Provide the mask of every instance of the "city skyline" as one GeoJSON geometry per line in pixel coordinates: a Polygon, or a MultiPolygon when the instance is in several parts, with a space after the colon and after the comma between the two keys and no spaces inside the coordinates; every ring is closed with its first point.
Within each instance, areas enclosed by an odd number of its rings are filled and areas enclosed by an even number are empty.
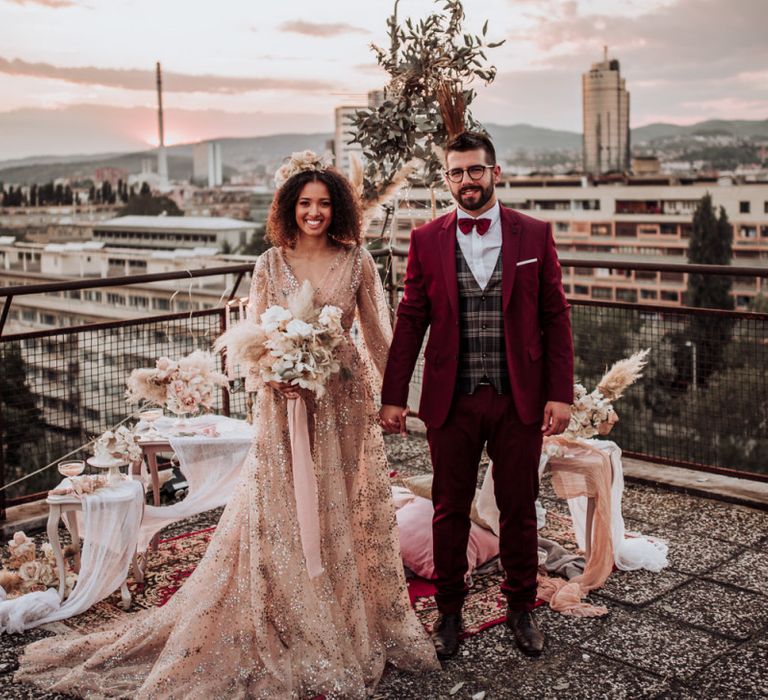
{"type": "MultiPolygon", "coordinates": [[[[258,15],[244,2],[223,2],[215,15],[181,2],[150,3],[146,0],[81,3],[77,0],[0,0],[0,124],[0,160],[44,153],[81,153],[138,148],[156,143],[154,123],[138,116],[155,107],[153,61],[163,62],[168,144],[231,136],[257,136],[276,132],[332,132],[335,106],[360,103],[367,90],[383,87],[387,75],[376,66],[370,43],[386,45],[385,22],[395,3],[381,0],[355,6],[328,0],[321,6],[304,0],[260,10],[258,15]]],[[[497,81],[487,89],[479,84],[474,113],[483,122],[503,124],[525,123],[577,132],[581,130],[581,74],[602,56],[602,46],[608,44],[610,56],[620,60],[632,100],[631,127],[659,121],[687,124],[711,118],[762,119],[768,115],[768,49],[761,34],[767,13],[761,0],[635,0],[616,7],[607,0],[465,0],[466,30],[478,33],[485,19],[489,20],[488,40],[506,39],[506,44],[487,53],[498,69],[497,81]]],[[[421,18],[442,6],[427,0],[401,1],[399,17],[421,18]]]]}

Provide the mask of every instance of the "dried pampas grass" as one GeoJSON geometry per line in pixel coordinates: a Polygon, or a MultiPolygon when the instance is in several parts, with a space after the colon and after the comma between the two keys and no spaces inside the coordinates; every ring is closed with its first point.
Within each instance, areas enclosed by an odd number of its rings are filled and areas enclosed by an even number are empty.
{"type": "Polygon", "coordinates": [[[228,365],[233,366],[237,365],[244,366],[257,364],[266,351],[264,344],[266,340],[266,335],[261,327],[249,320],[245,320],[238,323],[229,329],[216,339],[214,346],[216,352],[226,351],[228,365]]]}
{"type": "Polygon", "coordinates": [[[140,400],[144,400],[151,404],[161,406],[165,404],[167,394],[167,390],[165,386],[157,383],[155,380],[155,370],[150,368],[141,368],[131,372],[126,382],[126,401],[130,404],[138,404],[140,400]]]}
{"type": "Polygon", "coordinates": [[[465,112],[466,107],[461,83],[456,81],[442,81],[437,85],[436,94],[441,114],[446,131],[448,143],[461,134],[466,130],[464,122],[465,112]]]}
{"type": "Polygon", "coordinates": [[[350,152],[349,155],[350,171],[350,175],[349,179],[354,191],[357,193],[361,200],[364,192],[364,172],[362,162],[355,152],[350,152]]]}
{"type": "Polygon", "coordinates": [[[623,395],[624,390],[642,376],[642,370],[647,364],[647,358],[650,348],[635,353],[626,359],[615,362],[598,383],[597,387],[606,399],[610,401],[615,401],[623,395]]]}
{"type": "Polygon", "coordinates": [[[383,206],[390,202],[396,195],[408,182],[409,177],[415,172],[421,163],[419,159],[413,159],[401,167],[394,175],[391,181],[387,186],[370,198],[361,200],[363,212],[363,230],[365,230],[373,217],[378,207],[383,206]]]}
{"type": "Polygon", "coordinates": [[[301,319],[309,323],[313,322],[316,312],[314,300],[314,289],[309,281],[305,280],[299,290],[288,299],[287,307],[295,319],[301,319]]]}

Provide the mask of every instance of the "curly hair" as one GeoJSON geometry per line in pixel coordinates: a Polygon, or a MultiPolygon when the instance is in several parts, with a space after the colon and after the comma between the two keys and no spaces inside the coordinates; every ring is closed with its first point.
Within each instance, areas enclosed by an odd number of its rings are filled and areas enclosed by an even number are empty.
{"type": "Polygon", "coordinates": [[[267,240],[275,246],[294,248],[300,231],[296,222],[295,207],[305,185],[311,181],[321,182],[327,186],[330,195],[332,210],[332,218],[327,234],[332,244],[343,246],[360,245],[362,241],[362,218],[359,200],[348,180],[339,172],[331,167],[321,171],[302,171],[289,178],[277,191],[271,206],[267,222],[267,240]]]}

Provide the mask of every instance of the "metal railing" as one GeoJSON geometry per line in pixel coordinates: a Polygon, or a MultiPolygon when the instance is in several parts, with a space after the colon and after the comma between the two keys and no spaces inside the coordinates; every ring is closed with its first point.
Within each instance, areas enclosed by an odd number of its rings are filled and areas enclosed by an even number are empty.
{"type": "MultiPolygon", "coordinates": [[[[627,454],[656,462],[768,480],[768,314],[602,301],[571,300],[577,379],[591,391],[607,366],[641,348],[651,347],[650,361],[643,378],[615,405],[621,419],[611,435],[627,454]]],[[[128,416],[131,410],[124,401],[125,380],[132,369],[152,365],[159,356],[179,357],[197,348],[208,349],[225,324],[225,307],[0,336],[0,438],[0,488],[78,448],[128,416]]],[[[81,280],[0,288],[0,298],[5,298],[0,324],[2,330],[15,296],[203,277],[236,276],[227,298],[234,299],[251,264],[196,271],[81,280]]],[[[4,517],[4,507],[38,497],[60,478],[53,468],[0,492],[0,518],[4,517]]],[[[767,269],[622,262],[609,264],[616,269],[654,270],[768,277],[767,269]]],[[[406,250],[371,251],[379,261],[393,310],[399,298],[406,250]]],[[[236,385],[219,397],[216,409],[227,415],[245,415],[245,393],[236,385]]],[[[607,267],[606,260],[576,259],[561,255],[562,267],[607,267]]],[[[421,365],[414,374],[414,384],[420,383],[421,365]]]]}
{"type": "MultiPolygon", "coordinates": [[[[608,437],[620,445],[625,455],[659,463],[768,482],[768,314],[762,313],[569,298],[575,349],[575,380],[591,391],[610,365],[638,350],[650,347],[649,362],[642,377],[615,405],[620,421],[608,437]]],[[[566,254],[558,255],[563,268],[604,268],[724,276],[740,279],[768,278],[768,267],[751,266],[697,265],[660,262],[611,262],[566,254]]],[[[408,251],[402,249],[373,252],[374,256],[391,257],[385,282],[390,294],[390,303],[394,309],[404,288],[397,281],[408,251]]],[[[421,359],[414,377],[420,381],[421,359]]]]}

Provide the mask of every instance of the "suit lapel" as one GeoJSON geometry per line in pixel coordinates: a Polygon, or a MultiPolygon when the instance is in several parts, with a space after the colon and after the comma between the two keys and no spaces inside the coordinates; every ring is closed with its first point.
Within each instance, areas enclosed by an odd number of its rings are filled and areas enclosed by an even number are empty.
{"type": "Polygon", "coordinates": [[[505,311],[510,301],[516,273],[516,265],[518,260],[521,240],[521,228],[519,219],[513,210],[500,206],[502,230],[502,282],[503,308],[505,311]]]}
{"type": "Polygon", "coordinates": [[[456,212],[454,211],[446,216],[445,220],[439,234],[439,254],[441,261],[446,289],[450,305],[455,315],[459,316],[458,287],[456,265],[456,212]]]}

